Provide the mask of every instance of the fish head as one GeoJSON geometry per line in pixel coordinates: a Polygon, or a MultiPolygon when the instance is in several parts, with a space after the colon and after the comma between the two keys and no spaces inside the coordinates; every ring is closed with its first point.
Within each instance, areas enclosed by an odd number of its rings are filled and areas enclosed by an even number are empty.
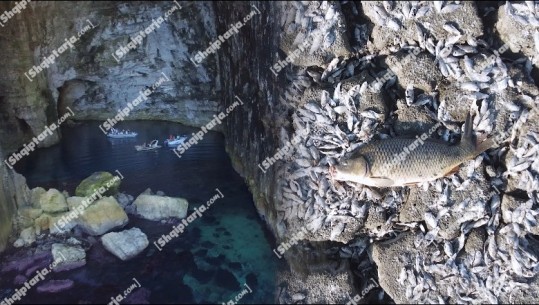
{"type": "Polygon", "coordinates": [[[340,162],[333,166],[330,166],[330,174],[333,179],[338,180],[344,180],[348,181],[363,177],[367,177],[369,170],[368,162],[363,156],[359,156],[352,159],[344,160],[340,162]]]}

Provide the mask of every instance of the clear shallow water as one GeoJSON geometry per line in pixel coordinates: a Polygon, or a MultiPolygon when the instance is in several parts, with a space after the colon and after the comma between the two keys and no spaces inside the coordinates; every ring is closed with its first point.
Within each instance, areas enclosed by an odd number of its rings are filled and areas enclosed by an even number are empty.
{"type": "MultiPolygon", "coordinates": [[[[35,286],[20,303],[109,303],[111,297],[120,293],[133,284],[133,278],[137,279],[143,288],[151,290],[150,303],[225,303],[243,291],[245,282],[253,291],[245,295],[238,303],[273,303],[276,271],[280,263],[273,253],[274,241],[258,216],[252,201],[252,197],[242,179],[233,169],[224,149],[224,140],[222,135],[213,132],[206,134],[203,141],[187,150],[180,159],[169,148],[162,148],[156,151],[136,152],[133,146],[156,139],[161,143],[170,134],[192,134],[196,129],[169,122],[126,122],[117,128],[136,130],[139,134],[136,139],[107,139],[98,128],[99,122],[87,122],[74,127],[64,128],[62,142],[56,146],[34,152],[16,165],[16,170],[26,176],[30,188],[38,186],[66,190],[72,195],[80,181],[97,171],[119,171],[124,177],[119,190],[135,197],[149,187],[154,191],[161,190],[168,196],[179,196],[189,200],[189,213],[215,195],[217,187],[225,197],[217,200],[203,215],[188,226],[185,232],[166,245],[161,253],[153,244],[162,235],[170,232],[173,225],[139,219],[130,215],[130,222],[124,229],[139,227],[148,237],[150,244],[138,257],[124,263],[106,251],[98,241],[87,253],[87,265],[81,268],[47,276],[46,280],[55,279],[71,279],[75,281],[75,287],[65,292],[54,295],[38,294],[35,286]]],[[[0,278],[0,291],[21,287],[13,284],[14,275],[0,278]]]]}

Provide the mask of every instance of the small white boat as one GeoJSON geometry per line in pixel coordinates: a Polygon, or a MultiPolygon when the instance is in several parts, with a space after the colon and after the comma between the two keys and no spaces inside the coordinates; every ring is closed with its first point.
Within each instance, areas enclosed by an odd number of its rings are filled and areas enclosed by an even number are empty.
{"type": "Polygon", "coordinates": [[[144,143],[143,145],[136,145],[135,148],[138,151],[144,151],[153,150],[163,147],[159,145],[158,144],[158,140],[154,140],[149,144],[144,143]]]}
{"type": "Polygon", "coordinates": [[[112,138],[118,139],[123,138],[132,138],[137,136],[139,134],[135,132],[126,131],[124,130],[120,131],[113,128],[112,128],[110,132],[107,135],[107,137],[112,138]]]}
{"type": "Polygon", "coordinates": [[[187,137],[185,136],[176,136],[175,138],[171,139],[170,138],[164,141],[164,144],[169,147],[176,147],[181,144],[187,140],[187,137]]]}

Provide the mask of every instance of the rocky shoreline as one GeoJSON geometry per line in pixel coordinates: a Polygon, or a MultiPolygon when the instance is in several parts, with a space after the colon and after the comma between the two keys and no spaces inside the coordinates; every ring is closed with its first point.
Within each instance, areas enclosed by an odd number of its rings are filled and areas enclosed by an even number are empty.
{"type": "Polygon", "coordinates": [[[39,187],[29,190],[28,195],[30,199],[27,206],[20,207],[15,220],[15,230],[12,254],[7,256],[0,265],[0,276],[13,278],[13,285],[23,285],[28,281],[32,287],[37,283],[37,292],[50,294],[63,292],[72,288],[75,284],[72,279],[46,280],[45,277],[49,272],[60,273],[83,267],[87,264],[87,260],[96,258],[87,257],[87,253],[93,245],[100,242],[108,252],[123,261],[134,258],[147,248],[150,243],[146,235],[138,228],[134,227],[128,230],[123,230],[129,221],[129,217],[136,217],[162,223],[170,223],[187,217],[188,203],[184,198],[166,197],[164,193],[159,191],[154,195],[149,188],[135,200],[133,196],[118,192],[121,182],[118,177],[106,172],[97,172],[80,183],[76,190],[76,196],[71,196],[65,191],[61,192],[55,189],[45,190],[39,187]]]}

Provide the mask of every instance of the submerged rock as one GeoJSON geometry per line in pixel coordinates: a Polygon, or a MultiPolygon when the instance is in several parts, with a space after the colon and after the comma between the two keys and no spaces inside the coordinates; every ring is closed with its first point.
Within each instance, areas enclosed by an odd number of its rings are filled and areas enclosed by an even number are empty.
{"type": "Polygon", "coordinates": [[[215,282],[217,285],[229,290],[233,291],[240,290],[241,286],[234,274],[229,271],[225,269],[218,269],[216,273],[215,274],[215,282]]]}
{"type": "Polygon", "coordinates": [[[79,246],[70,246],[56,243],[52,245],[53,265],[53,271],[58,272],[70,270],[80,267],[84,266],[86,263],[86,254],[83,248],[79,246]]]}
{"type": "Polygon", "coordinates": [[[101,238],[103,245],[107,250],[119,258],[124,261],[132,258],[136,256],[144,250],[149,244],[147,237],[139,228],[132,228],[132,229],[119,232],[113,232],[103,235],[101,238]]]}
{"type": "Polygon", "coordinates": [[[112,196],[116,194],[121,183],[121,179],[117,176],[115,176],[107,172],[96,172],[89,177],[83,180],[77,188],[75,192],[76,196],[85,197],[91,196],[98,193],[98,194],[112,196]]]}
{"type": "Polygon", "coordinates": [[[24,285],[24,284],[27,280],[27,278],[25,276],[21,275],[17,275],[15,278],[13,283],[16,285],[24,285]]]}
{"type": "Polygon", "coordinates": [[[146,219],[156,221],[172,217],[179,218],[185,218],[187,215],[188,203],[186,199],[162,196],[141,194],[135,201],[134,204],[137,210],[137,214],[146,219]]]}
{"type": "Polygon", "coordinates": [[[106,197],[99,200],[88,207],[84,211],[77,219],[78,225],[88,234],[96,236],[104,234],[113,229],[121,227],[128,223],[128,216],[116,200],[112,197],[106,197]]]}
{"type": "Polygon", "coordinates": [[[122,302],[124,304],[150,304],[149,299],[151,295],[151,291],[147,288],[141,287],[127,296],[122,302]]]}
{"type": "Polygon", "coordinates": [[[47,260],[51,258],[50,252],[38,252],[31,256],[27,257],[17,257],[13,260],[3,262],[2,267],[0,270],[0,273],[12,272],[14,271],[18,272],[22,272],[28,269],[30,269],[37,265],[41,264],[42,261],[47,260]]]}
{"type": "Polygon", "coordinates": [[[37,287],[37,291],[40,293],[56,293],[64,291],[69,289],[73,287],[75,283],[71,280],[67,279],[65,280],[52,280],[45,283],[37,287]]]}

